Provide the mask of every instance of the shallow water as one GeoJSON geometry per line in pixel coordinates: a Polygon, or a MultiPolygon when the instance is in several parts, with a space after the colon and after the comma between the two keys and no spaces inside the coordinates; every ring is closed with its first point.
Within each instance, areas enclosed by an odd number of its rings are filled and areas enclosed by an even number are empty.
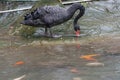
{"type": "MultiPolygon", "coordinates": [[[[39,80],[37,79],[44,80],[119,80],[120,78],[120,48],[119,21],[120,23],[119,15],[120,17],[119,10],[119,1],[116,2],[118,6],[115,6],[116,3],[115,3],[111,0],[108,1],[94,2],[86,8],[86,14],[82,17],[80,22],[79,23],[81,26],[81,30],[83,34],[88,34],[88,36],[83,36],[79,38],[73,37],[64,37],[56,39],[47,38],[27,39],[22,38],[19,36],[13,36],[9,35],[9,29],[7,28],[0,28],[0,80],[39,80]],[[98,55],[91,58],[85,59],[87,58],[81,58],[81,56],[87,56],[89,55],[98,55]]],[[[72,29],[72,24],[69,24],[73,21],[71,19],[69,22],[61,25],[57,28],[53,28],[54,32],[57,33],[57,32],[63,34],[71,33],[73,28],[72,29]]],[[[6,17],[2,16],[1,20],[8,17],[6,17]]]]}
{"type": "Polygon", "coordinates": [[[77,43],[78,44],[51,44],[43,45],[45,44],[40,45],[36,45],[32,46],[33,44],[32,45],[14,46],[9,47],[5,49],[6,48],[1,48],[0,53],[0,65],[1,63],[0,70],[0,79],[3,80],[12,80],[19,77],[24,76],[23,80],[39,80],[37,79],[44,80],[76,80],[76,78],[81,80],[91,80],[89,79],[96,80],[119,80],[120,78],[120,62],[119,64],[120,58],[120,54],[118,53],[107,52],[107,48],[105,51],[103,48],[104,47],[98,48],[94,47],[90,45],[81,45],[77,43]],[[89,54],[99,54],[99,56],[93,57],[97,60],[95,61],[93,60],[89,60],[80,58],[80,56],[84,55],[88,55],[89,54]],[[96,66],[97,65],[86,65],[90,63],[95,63],[96,61],[99,62],[100,64],[96,66]],[[23,64],[19,64],[15,65],[15,64],[20,61],[24,62],[23,64]],[[70,70],[75,69],[77,70],[77,72],[73,71],[70,70]]]}

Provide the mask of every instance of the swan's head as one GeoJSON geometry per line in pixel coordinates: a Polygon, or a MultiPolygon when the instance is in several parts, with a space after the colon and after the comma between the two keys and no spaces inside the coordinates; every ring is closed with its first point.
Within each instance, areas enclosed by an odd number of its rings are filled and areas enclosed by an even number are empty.
{"type": "Polygon", "coordinates": [[[74,27],[75,33],[77,37],[80,36],[80,26],[79,25],[75,25],[74,27]]]}

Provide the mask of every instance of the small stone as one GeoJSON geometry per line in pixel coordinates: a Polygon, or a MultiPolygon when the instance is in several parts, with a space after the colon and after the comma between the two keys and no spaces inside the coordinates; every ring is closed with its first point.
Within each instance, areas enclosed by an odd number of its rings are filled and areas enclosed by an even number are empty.
{"type": "Polygon", "coordinates": [[[74,80],[83,80],[79,77],[75,77],[75,78],[72,79],[74,80]]]}
{"type": "Polygon", "coordinates": [[[58,38],[62,37],[62,35],[53,35],[54,38],[58,38]]]}
{"type": "Polygon", "coordinates": [[[30,44],[34,46],[36,45],[40,45],[40,42],[38,41],[34,41],[31,43],[30,44]]]}
{"type": "Polygon", "coordinates": [[[72,73],[78,73],[78,70],[75,68],[74,68],[70,70],[72,73]]]}

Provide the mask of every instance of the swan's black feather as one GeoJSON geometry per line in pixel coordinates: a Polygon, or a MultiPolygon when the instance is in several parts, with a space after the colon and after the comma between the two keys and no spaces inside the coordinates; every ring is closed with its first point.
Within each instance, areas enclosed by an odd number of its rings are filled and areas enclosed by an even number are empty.
{"type": "Polygon", "coordinates": [[[74,25],[74,29],[76,32],[76,29],[80,30],[79,26],[77,24],[78,19],[83,16],[85,11],[85,7],[78,3],[74,3],[76,4],[72,4],[69,8],[64,8],[57,5],[55,6],[46,6],[40,7],[29,13],[24,16],[24,20],[23,20],[22,24],[28,25],[36,27],[37,26],[44,26],[45,28],[49,28],[54,26],[65,22],[72,18],[72,17],[77,10],[80,10],[79,14],[75,17],[73,24],[74,23],[73,27],[74,25]],[[77,29],[76,27],[77,25],[77,29]]]}

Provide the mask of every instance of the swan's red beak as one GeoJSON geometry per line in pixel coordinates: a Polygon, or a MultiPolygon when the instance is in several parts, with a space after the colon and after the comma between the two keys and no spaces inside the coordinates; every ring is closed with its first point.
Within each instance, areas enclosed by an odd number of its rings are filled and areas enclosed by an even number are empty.
{"type": "Polygon", "coordinates": [[[80,35],[80,30],[76,30],[78,31],[75,31],[76,36],[79,37],[80,35]]]}

